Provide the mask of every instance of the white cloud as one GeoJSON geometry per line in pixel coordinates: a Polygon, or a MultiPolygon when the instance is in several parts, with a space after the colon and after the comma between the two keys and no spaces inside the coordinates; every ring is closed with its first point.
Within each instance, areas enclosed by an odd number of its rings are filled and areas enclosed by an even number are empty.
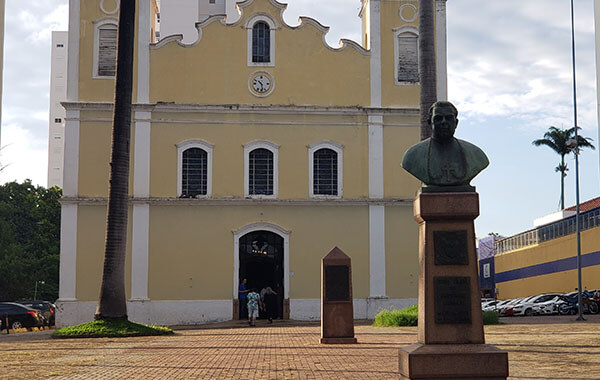
{"type": "Polygon", "coordinates": [[[31,179],[34,184],[46,186],[47,182],[47,150],[44,149],[46,142],[45,140],[16,124],[3,125],[2,138],[2,142],[3,148],[0,152],[0,163],[7,166],[4,170],[0,172],[0,183],[10,182],[14,180],[21,182],[26,179],[31,179]]]}

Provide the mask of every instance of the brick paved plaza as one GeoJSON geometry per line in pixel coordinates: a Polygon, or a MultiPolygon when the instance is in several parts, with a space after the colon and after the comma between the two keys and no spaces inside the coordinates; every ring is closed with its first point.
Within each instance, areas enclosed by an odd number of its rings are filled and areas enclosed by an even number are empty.
{"type": "MultiPolygon", "coordinates": [[[[376,328],[360,322],[355,330],[359,344],[346,346],[318,344],[320,331],[317,323],[276,322],[271,326],[260,320],[257,327],[251,328],[239,322],[178,329],[175,336],[116,339],[80,339],[58,340],[49,339],[49,331],[0,335],[0,379],[30,379],[50,377],[60,379],[395,379],[399,377],[397,359],[398,348],[416,341],[416,328],[376,328]]],[[[573,317],[535,318],[515,318],[507,320],[509,324],[486,327],[486,341],[509,351],[511,379],[600,379],[600,318],[591,315],[585,323],[570,323],[573,317]]]]}

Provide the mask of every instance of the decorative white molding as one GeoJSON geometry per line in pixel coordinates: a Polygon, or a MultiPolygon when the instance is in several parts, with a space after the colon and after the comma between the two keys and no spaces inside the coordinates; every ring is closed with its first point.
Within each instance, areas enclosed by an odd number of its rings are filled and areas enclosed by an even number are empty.
{"type": "Polygon", "coordinates": [[[66,112],[65,129],[63,175],[63,196],[68,197],[76,197],[78,194],[78,167],[79,153],[80,111],[67,109],[66,112]]]}
{"type": "Polygon", "coordinates": [[[403,4],[402,6],[401,4],[399,11],[399,15],[402,21],[410,23],[415,21],[417,19],[418,15],[418,11],[416,6],[412,4],[403,4]],[[405,9],[412,9],[414,13],[413,12],[413,17],[409,18],[405,18],[403,14],[403,13],[405,9]]]}
{"type": "Polygon", "coordinates": [[[385,206],[377,205],[369,205],[369,259],[370,297],[386,297],[386,266],[385,243],[385,206]]]}
{"type": "Polygon", "coordinates": [[[76,299],[76,276],[77,270],[76,266],[77,252],[77,224],[78,204],[62,204],[61,209],[61,229],[60,252],[59,279],[59,299],[63,301],[71,301],[76,299]]]}
{"type": "Polygon", "coordinates": [[[78,101],[79,77],[79,52],[80,30],[80,0],[69,0],[69,20],[68,43],[67,78],[67,99],[70,101],[78,101]]]}
{"type": "Polygon", "coordinates": [[[343,146],[337,142],[325,141],[314,143],[308,146],[309,177],[309,194],[310,198],[331,199],[339,199],[343,198],[343,146]],[[328,195],[314,194],[314,152],[324,148],[330,149],[336,152],[337,156],[337,195],[328,195]]]}
{"type": "Polygon", "coordinates": [[[133,191],[134,197],[149,197],[150,157],[151,129],[151,123],[148,121],[140,121],[151,119],[151,112],[135,112],[135,117],[134,121],[135,125],[135,138],[133,144],[134,152],[133,191]]]}
{"type": "Polygon", "coordinates": [[[436,0],[436,57],[437,79],[437,96],[438,100],[447,100],[448,96],[447,59],[447,48],[446,5],[446,0],[436,0]]]}
{"type": "Polygon", "coordinates": [[[257,97],[262,98],[267,97],[272,94],[275,88],[276,83],[274,77],[269,73],[265,71],[260,70],[254,72],[250,74],[248,81],[248,89],[251,94],[257,97]],[[259,93],[254,90],[252,86],[254,78],[259,75],[267,76],[270,82],[270,86],[269,90],[263,93],[259,93]]]}
{"type": "Polygon", "coordinates": [[[254,141],[243,145],[244,155],[244,197],[247,198],[270,199],[274,199],[278,198],[278,153],[279,145],[269,141],[259,140],[261,141],[254,141]],[[261,148],[266,149],[272,152],[273,156],[273,195],[251,195],[249,189],[249,156],[250,152],[256,149],[260,149],[261,148]]]}
{"type": "Polygon", "coordinates": [[[249,233],[257,231],[268,231],[278,235],[284,239],[284,261],[283,265],[284,283],[284,299],[289,299],[289,280],[290,270],[289,265],[290,259],[289,242],[291,231],[285,229],[275,224],[264,222],[255,222],[247,225],[236,230],[232,231],[234,240],[233,249],[234,256],[233,285],[233,299],[238,299],[239,275],[240,264],[239,259],[239,239],[249,233]]]}
{"type": "Polygon", "coordinates": [[[99,41],[100,29],[104,26],[111,25],[118,29],[118,20],[114,18],[104,18],[93,22],[94,26],[94,35],[93,58],[92,77],[95,79],[115,79],[115,76],[102,76],[98,74],[99,47],[99,41]]]}
{"type": "Polygon", "coordinates": [[[369,4],[370,8],[370,49],[371,53],[370,66],[370,77],[371,107],[381,107],[382,101],[382,84],[381,53],[381,23],[380,0],[370,0],[369,4]]]}
{"type": "Polygon", "coordinates": [[[137,83],[137,103],[149,103],[150,81],[150,48],[152,28],[151,27],[151,10],[150,1],[140,1],[138,4],[138,31],[137,60],[138,64],[137,83]]]}
{"type": "Polygon", "coordinates": [[[131,274],[131,298],[137,300],[148,300],[148,270],[149,260],[148,256],[149,248],[149,204],[133,204],[132,227],[132,251],[131,274]]]}
{"type": "Polygon", "coordinates": [[[328,50],[336,52],[340,52],[344,50],[349,47],[353,48],[358,52],[363,55],[370,55],[370,52],[362,47],[361,45],[354,41],[347,39],[340,39],[338,48],[333,47],[329,45],[326,39],[326,36],[330,29],[330,27],[322,25],[320,22],[313,18],[304,16],[300,16],[299,19],[300,24],[295,27],[289,27],[292,29],[298,29],[303,27],[307,25],[311,25],[322,33],[322,41],[324,45],[328,50]]]}
{"type": "MultiPolygon", "coordinates": [[[[407,85],[418,85],[419,81],[415,82],[409,81],[399,81],[398,75],[399,73],[399,57],[400,59],[399,43],[398,39],[401,34],[411,34],[416,36],[418,45],[419,33],[417,28],[410,26],[404,26],[394,29],[393,28],[394,36],[394,80],[395,84],[400,86],[407,85]]],[[[417,48],[417,63],[418,61],[418,50],[417,48]]],[[[412,5],[410,4],[404,4],[407,5],[412,5]]]]}
{"type": "Polygon", "coordinates": [[[203,150],[207,153],[207,195],[199,195],[195,198],[210,198],[212,195],[212,169],[213,151],[214,145],[203,140],[195,139],[193,140],[188,140],[181,142],[176,145],[177,149],[177,195],[179,198],[182,194],[183,168],[183,152],[188,149],[193,148],[199,148],[203,150]]]}
{"type": "Polygon", "coordinates": [[[106,14],[111,15],[117,14],[117,13],[119,10],[120,4],[120,0],[111,0],[115,2],[115,8],[112,10],[107,10],[104,4],[105,0],[100,0],[100,5],[99,5],[102,12],[106,14]]]}
{"type": "Polygon", "coordinates": [[[369,118],[368,134],[369,140],[369,198],[380,199],[384,198],[383,157],[383,115],[370,115],[369,118]]]}
{"type": "Polygon", "coordinates": [[[245,27],[247,30],[247,62],[248,66],[265,67],[275,67],[275,30],[279,29],[277,23],[266,14],[257,14],[251,18],[246,22],[245,27]],[[270,62],[252,62],[252,39],[253,29],[254,25],[259,22],[264,22],[269,26],[270,32],[270,62]]]}

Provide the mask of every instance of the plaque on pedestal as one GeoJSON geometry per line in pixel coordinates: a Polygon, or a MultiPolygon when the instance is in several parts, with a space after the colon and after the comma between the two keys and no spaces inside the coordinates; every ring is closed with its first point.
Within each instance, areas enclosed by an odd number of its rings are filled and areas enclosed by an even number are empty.
{"type": "Polygon", "coordinates": [[[320,342],[326,344],[341,344],[356,343],[357,341],[354,335],[353,305],[352,298],[352,292],[351,259],[342,251],[335,246],[322,260],[321,314],[321,338],[320,342]]]}

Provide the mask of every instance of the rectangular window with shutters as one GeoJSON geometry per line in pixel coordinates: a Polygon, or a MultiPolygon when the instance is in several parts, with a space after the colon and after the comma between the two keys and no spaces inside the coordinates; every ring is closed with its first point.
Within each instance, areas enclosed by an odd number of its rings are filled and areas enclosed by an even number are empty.
{"type": "Polygon", "coordinates": [[[117,42],[117,26],[112,24],[99,27],[98,32],[97,59],[97,67],[96,74],[100,77],[114,77],[116,70],[117,42]]]}
{"type": "Polygon", "coordinates": [[[418,53],[418,37],[416,34],[409,32],[405,32],[397,35],[397,83],[415,83],[419,82],[418,53]]]}

